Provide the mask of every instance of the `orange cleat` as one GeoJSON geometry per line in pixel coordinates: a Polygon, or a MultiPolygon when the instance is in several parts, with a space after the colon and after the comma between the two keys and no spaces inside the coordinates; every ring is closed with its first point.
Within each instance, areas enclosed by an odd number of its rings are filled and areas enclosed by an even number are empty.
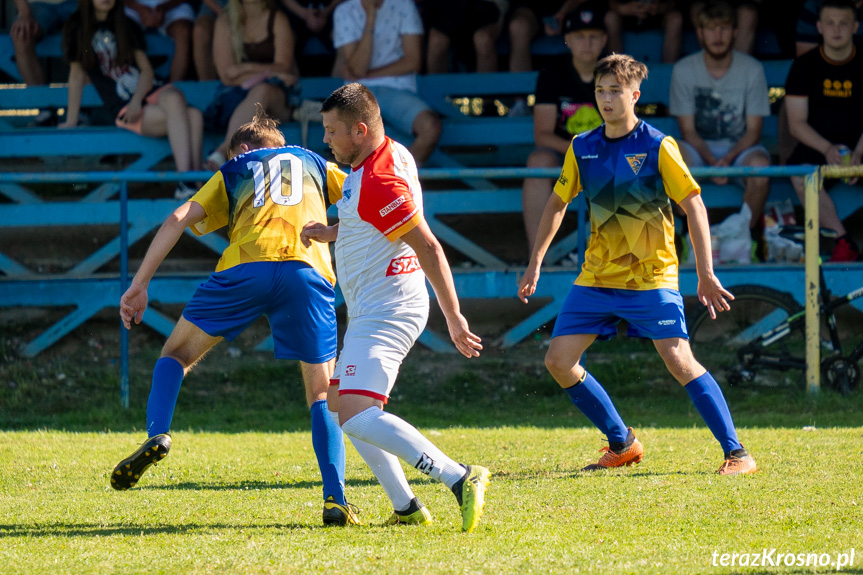
{"type": "Polygon", "coordinates": [[[619,453],[611,450],[609,446],[605,446],[599,450],[604,453],[597,463],[586,466],[580,471],[589,471],[626,466],[639,463],[642,459],[644,453],[644,449],[642,443],[634,436],[631,426],[628,430],[627,442],[629,446],[619,453]]]}
{"type": "Polygon", "coordinates": [[[737,456],[729,454],[717,472],[720,475],[729,476],[755,473],[757,470],[756,462],[752,456],[745,452],[737,456]]]}

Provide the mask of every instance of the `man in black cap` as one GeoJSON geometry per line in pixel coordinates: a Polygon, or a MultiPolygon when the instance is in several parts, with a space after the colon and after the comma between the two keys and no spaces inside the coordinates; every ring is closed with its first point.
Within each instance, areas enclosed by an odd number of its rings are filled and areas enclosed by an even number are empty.
{"type": "MultiPolygon", "coordinates": [[[[602,120],[596,106],[594,94],[594,68],[606,45],[607,37],[603,22],[605,14],[600,8],[600,2],[587,2],[564,18],[562,29],[565,41],[572,56],[540,70],[535,93],[534,120],[534,136],[536,147],[528,158],[527,167],[558,167],[562,165],[564,155],[573,137],[600,125],[602,120]]],[[[544,209],[552,192],[553,179],[527,178],[524,182],[522,193],[522,202],[528,245],[528,253],[532,253],[538,226],[544,209]]]]}

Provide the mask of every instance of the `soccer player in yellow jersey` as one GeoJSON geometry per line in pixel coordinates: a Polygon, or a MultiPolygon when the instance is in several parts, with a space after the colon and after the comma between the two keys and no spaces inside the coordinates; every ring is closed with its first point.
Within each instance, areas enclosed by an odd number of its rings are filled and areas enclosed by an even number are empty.
{"type": "Polygon", "coordinates": [[[615,336],[619,320],[627,320],[629,335],[651,339],[672,374],[682,386],[724,450],[725,460],[719,471],[722,476],[755,472],[755,461],[740,444],[724,396],[710,373],[695,360],[689,347],[682,298],[678,289],[678,262],[673,240],[672,199],[686,212],[697,263],[698,299],[709,308],[711,316],[729,309],[733,295],[723,288],[713,271],[707,214],[697,185],[683,161],[675,141],[636,117],[635,109],[641,81],[647,77],[647,67],[627,55],[615,54],[600,60],[595,71],[595,96],[604,124],[574,138],[566,153],[563,168],[542,216],[530,262],[517,290],[523,302],[535,292],[542,260],[562,220],[566,207],[578,193],[586,194],[589,206],[591,234],[584,265],[557,319],[545,363],[550,372],[578,408],[607,436],[609,444],[599,462],[583,468],[587,471],[639,463],[645,450],[630,428],[626,427],[602,385],[578,363],[582,355],[596,339],[606,340],[615,336]]]}
{"type": "Polygon", "coordinates": [[[229,161],[189,200],[168,217],[153,240],[136,275],[120,301],[120,315],[126,327],[140,322],[148,302],[147,287],[158,267],[187,227],[200,236],[228,225],[229,244],[210,278],[201,284],[185,308],[155,366],[147,410],[148,439],[136,452],[113,468],[111,486],[122,491],[135,485],[146,468],[166,455],[172,444],[169,429],[183,377],[209,350],[223,339],[232,340],[262,315],[268,318],[273,335],[276,358],[299,360],[312,417],[312,437],[323,480],[324,524],[358,523],[354,510],[344,499],[345,452],[342,432],[329,416],[326,397],[336,353],[335,276],[327,243],[304,245],[299,236],[306,222],[326,220],[326,205],[340,199],[345,173],[313,152],[297,146],[287,146],[276,122],[259,112],[254,120],[240,127],[231,137],[229,161]]]}

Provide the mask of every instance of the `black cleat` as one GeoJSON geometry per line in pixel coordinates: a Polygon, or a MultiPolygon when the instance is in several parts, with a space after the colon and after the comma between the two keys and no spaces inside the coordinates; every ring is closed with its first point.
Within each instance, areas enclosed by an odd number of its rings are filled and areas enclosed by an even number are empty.
{"type": "Polygon", "coordinates": [[[135,486],[146,469],[167,456],[172,444],[171,436],[167,434],[160,434],[150,438],[133,454],[119,463],[112,472],[110,480],[111,487],[117,490],[126,490],[135,486]]]}

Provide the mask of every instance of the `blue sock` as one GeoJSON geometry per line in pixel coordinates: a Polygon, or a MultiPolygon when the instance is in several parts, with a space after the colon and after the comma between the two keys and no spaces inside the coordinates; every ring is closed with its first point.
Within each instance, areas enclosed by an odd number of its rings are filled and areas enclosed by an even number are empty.
{"type": "Polygon", "coordinates": [[[628,433],[627,428],[619,415],[606,391],[590,373],[586,372],[582,382],[563,390],[570,396],[572,401],[592,423],[604,433],[610,443],[614,442],[621,443],[626,441],[628,433]]]}
{"type": "Polygon", "coordinates": [[[718,385],[710,373],[706,372],[705,374],[691,381],[684,386],[694,405],[715,437],[720,443],[725,453],[741,448],[726,401],[718,385]]]}
{"type": "Polygon", "coordinates": [[[162,357],[156,363],[153,371],[152,384],[147,406],[147,425],[148,437],[152,437],[169,431],[178,395],[184,375],[184,369],[174,358],[162,357]]]}
{"type": "Polygon", "coordinates": [[[318,400],[311,407],[312,437],[313,447],[317,457],[323,483],[323,496],[325,501],[331,495],[335,502],[342,505],[346,504],[344,489],[345,489],[345,448],[342,430],[329,415],[327,400],[318,400]]]}

